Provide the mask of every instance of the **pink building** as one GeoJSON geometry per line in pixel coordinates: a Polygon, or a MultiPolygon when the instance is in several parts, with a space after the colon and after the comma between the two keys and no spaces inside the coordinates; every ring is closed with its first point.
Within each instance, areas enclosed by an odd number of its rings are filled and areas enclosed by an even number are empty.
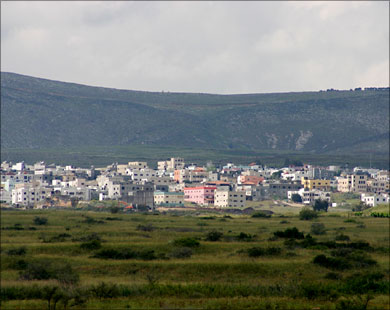
{"type": "Polygon", "coordinates": [[[186,201],[193,202],[200,205],[205,205],[214,204],[214,193],[216,189],[216,187],[212,186],[201,186],[199,187],[192,187],[184,188],[184,200],[186,201]]]}

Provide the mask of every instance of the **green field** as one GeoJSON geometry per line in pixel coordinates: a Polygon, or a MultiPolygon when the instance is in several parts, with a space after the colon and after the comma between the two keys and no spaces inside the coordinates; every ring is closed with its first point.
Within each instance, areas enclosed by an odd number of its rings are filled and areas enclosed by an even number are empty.
{"type": "Polygon", "coordinates": [[[239,150],[227,150],[220,149],[167,146],[131,145],[133,146],[125,146],[91,147],[45,148],[34,149],[22,148],[1,148],[1,157],[3,161],[5,160],[15,162],[23,161],[29,164],[33,164],[40,161],[44,161],[49,164],[53,163],[63,165],[73,165],[81,167],[89,167],[92,165],[99,167],[106,166],[116,162],[124,164],[130,161],[147,161],[150,167],[157,168],[157,161],[167,159],[173,157],[183,157],[187,163],[194,163],[203,165],[210,161],[216,164],[224,165],[229,162],[246,165],[255,161],[259,161],[263,164],[273,167],[283,167],[287,159],[291,161],[301,161],[306,164],[321,165],[325,166],[332,165],[370,167],[370,166],[382,169],[388,169],[389,165],[389,159],[388,154],[372,154],[371,159],[369,153],[364,154],[360,153],[336,154],[315,154],[304,152],[292,151],[252,150],[243,148],[239,150]]]}
{"type": "Polygon", "coordinates": [[[136,214],[65,210],[1,211],[1,309],[48,309],[48,299],[52,309],[389,309],[389,218],[351,217],[341,212],[324,214],[313,220],[300,220],[297,211],[292,207],[282,215],[283,206],[260,206],[275,212],[270,218],[245,215],[239,216],[202,211],[136,214]],[[304,234],[304,239],[278,237],[273,234],[294,227],[304,234]],[[323,223],[326,231],[318,235],[311,233],[315,240],[308,237],[313,226],[323,223]],[[49,219],[41,225],[33,220],[37,217],[49,219]],[[319,257],[323,253],[328,261],[321,263],[319,257]]]}

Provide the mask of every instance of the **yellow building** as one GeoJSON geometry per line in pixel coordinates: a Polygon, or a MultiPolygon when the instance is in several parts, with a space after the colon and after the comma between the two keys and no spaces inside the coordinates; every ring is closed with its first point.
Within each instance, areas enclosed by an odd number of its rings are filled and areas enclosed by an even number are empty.
{"type": "Polygon", "coordinates": [[[331,185],[330,184],[330,180],[320,179],[309,179],[306,177],[302,177],[301,182],[301,183],[304,187],[310,190],[316,189],[321,190],[330,190],[331,185]]]}

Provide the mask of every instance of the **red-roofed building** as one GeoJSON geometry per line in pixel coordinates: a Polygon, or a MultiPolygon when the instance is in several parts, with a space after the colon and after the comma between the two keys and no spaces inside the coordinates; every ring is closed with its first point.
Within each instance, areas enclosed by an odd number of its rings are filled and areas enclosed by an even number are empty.
{"type": "Polygon", "coordinates": [[[186,201],[195,203],[201,205],[207,205],[214,204],[214,195],[216,188],[215,186],[201,186],[197,187],[190,187],[184,188],[184,200],[186,201]]]}
{"type": "Polygon", "coordinates": [[[246,183],[248,182],[257,184],[261,183],[264,179],[263,177],[253,176],[241,176],[243,175],[239,176],[239,183],[246,183]]]}

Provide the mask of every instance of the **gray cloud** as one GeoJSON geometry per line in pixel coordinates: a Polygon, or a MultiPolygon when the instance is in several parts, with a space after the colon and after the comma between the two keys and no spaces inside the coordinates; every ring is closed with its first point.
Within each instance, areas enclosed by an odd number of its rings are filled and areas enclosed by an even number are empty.
{"type": "Polygon", "coordinates": [[[65,81],[108,87],[157,91],[178,91],[224,93],[237,93],[314,90],[330,88],[346,89],[362,86],[389,86],[389,2],[185,2],[114,2],[2,2],[1,4],[1,70],[65,81]]]}

